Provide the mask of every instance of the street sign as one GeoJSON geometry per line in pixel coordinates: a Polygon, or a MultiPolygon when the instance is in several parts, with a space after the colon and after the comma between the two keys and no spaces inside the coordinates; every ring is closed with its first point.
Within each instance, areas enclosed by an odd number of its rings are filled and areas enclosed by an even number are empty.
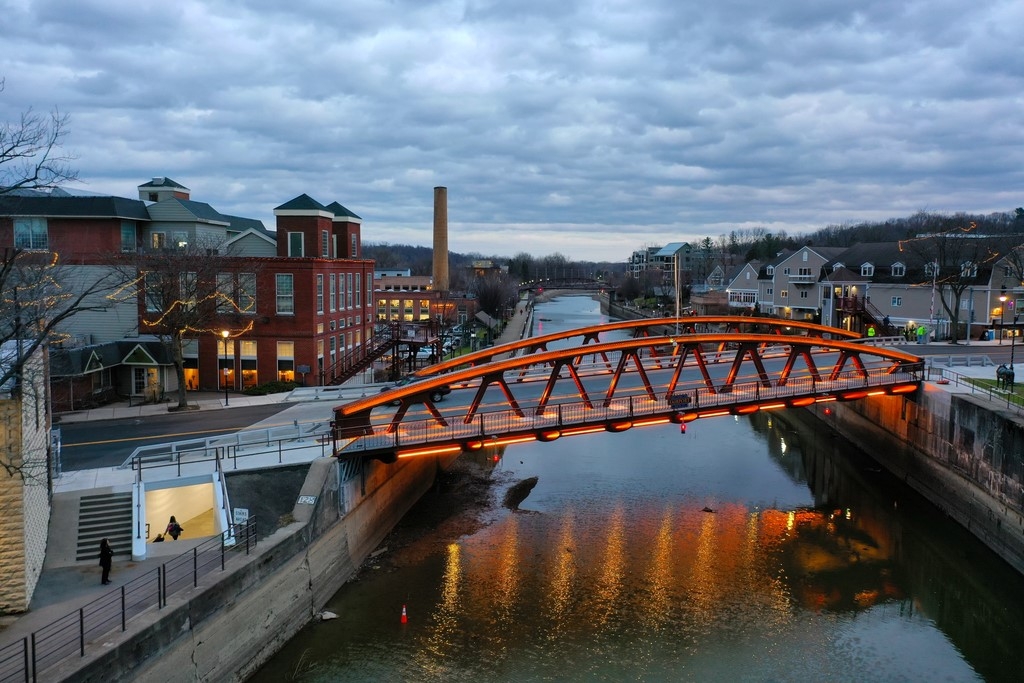
{"type": "Polygon", "coordinates": [[[234,524],[242,525],[247,523],[249,518],[249,510],[245,508],[233,508],[233,520],[234,524]]]}

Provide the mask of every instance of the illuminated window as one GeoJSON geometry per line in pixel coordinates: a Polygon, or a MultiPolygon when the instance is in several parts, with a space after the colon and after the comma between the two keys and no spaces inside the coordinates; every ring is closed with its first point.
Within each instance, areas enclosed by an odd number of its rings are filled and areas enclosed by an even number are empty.
{"type": "Polygon", "coordinates": [[[240,362],[242,378],[242,388],[245,389],[254,387],[258,385],[257,358],[257,341],[240,341],[240,362]]]}
{"type": "Polygon", "coordinates": [[[155,232],[151,234],[151,247],[154,249],[163,249],[166,245],[166,235],[161,232],[155,232]]]}
{"type": "Polygon", "coordinates": [[[294,342],[286,341],[277,341],[277,357],[278,379],[281,381],[293,382],[295,378],[294,347],[294,342]]]}

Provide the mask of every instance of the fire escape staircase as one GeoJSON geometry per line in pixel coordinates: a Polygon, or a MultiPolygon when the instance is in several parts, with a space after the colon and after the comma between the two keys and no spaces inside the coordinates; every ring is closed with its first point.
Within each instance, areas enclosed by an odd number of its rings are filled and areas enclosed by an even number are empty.
{"type": "Polygon", "coordinates": [[[884,321],[886,316],[868,300],[859,296],[841,297],[840,310],[850,316],[859,321],[861,330],[866,330],[873,325],[878,336],[891,336],[897,334],[897,330],[891,323],[885,326],[884,321]]]}
{"type": "Polygon", "coordinates": [[[348,352],[324,371],[323,383],[326,386],[333,386],[341,384],[362,372],[390,350],[397,339],[397,327],[392,326],[375,334],[368,345],[358,347],[348,352]]]}

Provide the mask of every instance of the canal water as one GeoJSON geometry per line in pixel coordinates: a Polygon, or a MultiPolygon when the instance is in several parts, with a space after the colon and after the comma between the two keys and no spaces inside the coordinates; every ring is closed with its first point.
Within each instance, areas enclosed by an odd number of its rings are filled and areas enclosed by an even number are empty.
{"type": "MultiPolygon", "coordinates": [[[[402,524],[417,542],[381,553],[326,606],[340,618],[309,625],[250,680],[259,682],[382,681],[494,682],[559,681],[1024,681],[1024,579],[961,529],[823,427],[790,411],[742,418],[725,417],[693,422],[684,434],[674,425],[511,446],[499,456],[459,463],[462,470],[491,483],[490,506],[463,512],[479,522],[469,527],[436,523],[447,490],[427,495],[402,524]],[[531,476],[538,482],[516,513],[500,505],[509,486],[531,476]]],[[[597,303],[573,296],[536,307],[544,333],[600,321],[597,303]]]]}

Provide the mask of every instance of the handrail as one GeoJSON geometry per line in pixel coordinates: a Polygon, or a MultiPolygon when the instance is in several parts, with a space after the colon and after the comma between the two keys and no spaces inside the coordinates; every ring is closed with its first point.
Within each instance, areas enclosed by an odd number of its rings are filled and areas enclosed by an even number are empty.
{"type": "Polygon", "coordinates": [[[127,623],[153,608],[161,609],[167,605],[169,597],[189,587],[198,587],[200,579],[210,574],[216,569],[224,570],[228,553],[249,553],[257,544],[256,518],[252,516],[246,524],[230,525],[228,530],[159,565],[154,569],[105,594],[74,611],[40,628],[23,638],[0,649],[0,683],[11,681],[39,681],[48,670],[72,659],[85,657],[87,652],[104,650],[103,640],[114,630],[127,631],[127,623]]]}
{"type": "MultiPolygon", "coordinates": [[[[580,402],[550,404],[541,409],[521,402],[518,409],[509,409],[476,414],[470,422],[455,420],[442,427],[435,419],[403,422],[391,432],[382,424],[371,425],[362,435],[338,439],[336,455],[343,459],[415,446],[440,445],[457,445],[468,440],[537,432],[565,427],[598,425],[609,420],[664,415],[679,411],[665,394],[652,399],[641,387],[635,393],[589,407],[580,402]]],[[[810,375],[789,378],[785,384],[767,386],[756,376],[726,387],[709,388],[703,381],[677,385],[671,398],[691,396],[687,410],[719,408],[730,409],[738,406],[759,403],[771,403],[810,396],[834,395],[852,390],[879,388],[923,380],[922,368],[893,372],[886,368],[869,368],[865,374],[848,370],[833,380],[817,378],[810,375]]]]}
{"type": "Polygon", "coordinates": [[[183,457],[188,456],[194,459],[197,455],[206,454],[206,459],[214,460],[219,450],[234,449],[234,451],[259,444],[268,445],[285,441],[300,441],[306,438],[317,437],[329,431],[329,424],[323,420],[301,422],[295,421],[290,425],[258,429],[240,430],[231,434],[197,439],[191,439],[137,447],[118,468],[122,469],[134,468],[139,461],[148,462],[176,463],[183,457]]]}
{"type": "Polygon", "coordinates": [[[933,366],[928,366],[927,371],[929,380],[937,372],[942,380],[952,383],[957,386],[968,387],[972,395],[980,395],[995,403],[1004,404],[1007,409],[1011,409],[1024,416],[1024,406],[1011,401],[1013,394],[978,385],[970,380],[976,379],[956,372],[951,369],[933,366]]]}

